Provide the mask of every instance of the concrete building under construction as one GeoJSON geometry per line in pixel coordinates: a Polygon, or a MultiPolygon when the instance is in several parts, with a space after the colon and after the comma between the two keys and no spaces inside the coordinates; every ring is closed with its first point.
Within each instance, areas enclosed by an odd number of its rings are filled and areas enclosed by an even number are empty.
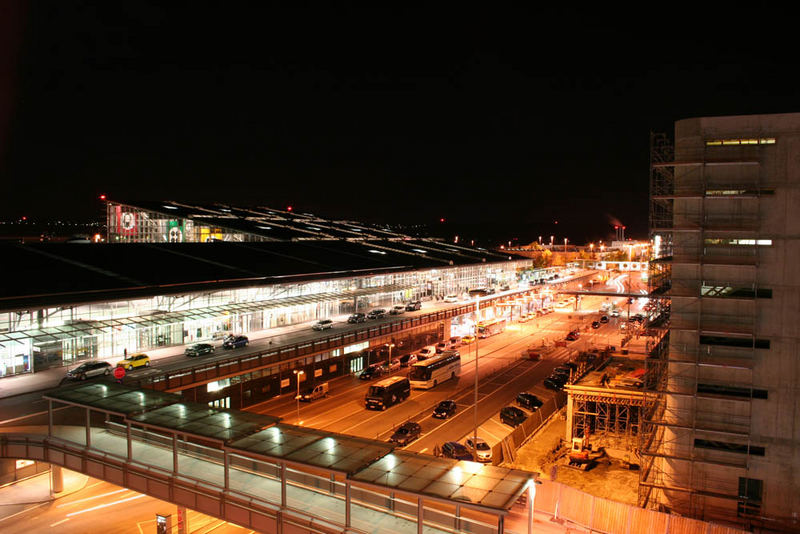
{"type": "Polygon", "coordinates": [[[800,378],[800,330],[797,325],[800,305],[800,218],[797,211],[800,198],[800,113],[687,119],[676,122],[674,146],[663,134],[651,137],[650,224],[655,253],[650,278],[652,295],[672,299],[668,349],[648,358],[649,385],[645,391],[645,406],[641,426],[642,467],[639,491],[640,506],[659,508],[700,519],[732,522],[751,527],[797,532],[800,527],[800,419],[797,415],[800,378]]]}

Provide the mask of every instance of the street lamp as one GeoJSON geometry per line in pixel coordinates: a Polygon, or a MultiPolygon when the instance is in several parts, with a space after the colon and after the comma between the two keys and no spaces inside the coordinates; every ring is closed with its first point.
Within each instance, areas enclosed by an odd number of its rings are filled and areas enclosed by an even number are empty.
{"type": "Polygon", "coordinates": [[[395,345],[394,343],[386,343],[385,346],[389,348],[388,360],[388,364],[389,366],[391,365],[392,357],[392,348],[396,346],[395,345]]]}
{"type": "Polygon", "coordinates": [[[566,254],[567,250],[567,244],[568,240],[565,236],[564,241],[564,251],[566,254]]]}
{"type": "Polygon", "coordinates": [[[297,416],[298,426],[300,423],[300,411],[299,407],[300,395],[300,384],[301,376],[305,374],[303,370],[293,370],[293,373],[296,375],[297,389],[296,403],[297,407],[297,416]]]}
{"type": "Polygon", "coordinates": [[[478,332],[479,312],[479,297],[476,295],[475,302],[475,360],[474,396],[474,421],[473,444],[474,447],[477,442],[478,414],[478,357],[479,355],[478,350],[479,330],[478,332]]]}

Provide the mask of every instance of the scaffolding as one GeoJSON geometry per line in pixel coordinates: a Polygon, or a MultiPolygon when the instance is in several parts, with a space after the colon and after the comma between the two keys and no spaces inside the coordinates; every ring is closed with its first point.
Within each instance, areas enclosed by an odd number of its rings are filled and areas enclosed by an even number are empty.
{"type": "Polygon", "coordinates": [[[641,463],[638,505],[705,519],[718,519],[743,523],[760,512],[760,502],[742,497],[742,488],[731,481],[747,480],[751,457],[759,448],[750,444],[750,421],[754,392],[752,367],[758,341],[757,334],[759,198],[764,191],[761,185],[760,145],[724,147],[704,141],[703,146],[675,150],[665,134],[650,134],[650,239],[658,241],[650,267],[650,295],[658,296],[668,312],[670,331],[648,357],[639,436],[641,463]]]}

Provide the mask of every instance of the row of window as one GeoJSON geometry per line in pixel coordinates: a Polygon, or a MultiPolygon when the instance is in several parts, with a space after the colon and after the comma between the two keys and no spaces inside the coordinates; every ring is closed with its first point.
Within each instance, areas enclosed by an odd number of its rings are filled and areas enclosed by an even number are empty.
{"type": "Polygon", "coordinates": [[[726,146],[749,145],[771,145],[776,143],[776,138],[735,138],[733,139],[715,139],[706,141],[706,146],[726,146]]]}
{"type": "Polygon", "coordinates": [[[770,349],[770,341],[766,339],[757,339],[737,337],[711,336],[704,335],[700,335],[699,340],[700,344],[741,348],[770,349]]]}
{"type": "Polygon", "coordinates": [[[707,384],[697,383],[697,393],[700,394],[704,393],[709,394],[727,396],[741,398],[766,399],[768,398],[768,390],[751,388],[712,384],[707,384]]]}
{"type": "Polygon", "coordinates": [[[712,286],[703,284],[701,287],[701,295],[706,297],[733,298],[749,298],[772,299],[772,290],[763,288],[742,287],[724,286],[712,286]]]}
{"type": "Polygon", "coordinates": [[[704,192],[706,196],[727,196],[750,195],[773,195],[776,191],[771,188],[759,188],[757,189],[708,189],[704,192]]]}
{"type": "Polygon", "coordinates": [[[703,242],[707,245],[722,245],[745,246],[771,246],[773,243],[771,239],[739,239],[717,238],[706,238],[703,242]]]}
{"type": "Polygon", "coordinates": [[[699,448],[708,449],[720,451],[744,454],[748,454],[756,456],[765,456],[765,448],[760,446],[734,443],[714,440],[709,440],[696,438],[694,441],[694,447],[699,448]]]}

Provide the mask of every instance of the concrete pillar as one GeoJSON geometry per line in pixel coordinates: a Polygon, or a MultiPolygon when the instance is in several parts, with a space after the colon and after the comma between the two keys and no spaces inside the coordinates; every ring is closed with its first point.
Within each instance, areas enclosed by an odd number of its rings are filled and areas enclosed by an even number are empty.
{"type": "Polygon", "coordinates": [[[504,534],[504,514],[503,516],[502,514],[498,516],[498,522],[497,533],[500,534],[504,534]]]}
{"type": "Polygon", "coordinates": [[[173,473],[177,475],[179,467],[178,462],[177,434],[172,434],[172,442],[173,464],[173,473]]]}
{"type": "Polygon", "coordinates": [[[188,521],[188,516],[186,507],[178,505],[177,508],[177,518],[178,534],[186,534],[190,532],[188,521]]]}
{"type": "Polygon", "coordinates": [[[346,507],[345,512],[345,529],[348,530],[351,528],[351,485],[349,480],[347,480],[345,490],[345,503],[346,507]]]}
{"type": "Polygon", "coordinates": [[[573,434],[572,435],[573,424],[573,399],[571,395],[567,395],[566,425],[565,434],[566,442],[571,445],[573,434]]]}
{"type": "Polygon", "coordinates": [[[86,439],[86,444],[87,448],[92,446],[91,445],[91,412],[89,408],[85,408],[85,419],[86,425],[85,429],[86,439]]]}
{"type": "Polygon", "coordinates": [[[225,491],[229,491],[230,479],[229,473],[230,467],[230,463],[229,454],[227,450],[223,450],[223,455],[224,477],[224,487],[225,491]]]}
{"type": "Polygon", "coordinates": [[[424,518],[424,509],[423,502],[422,498],[418,498],[417,523],[417,534],[423,534],[424,518]]]}
{"type": "MultiPolygon", "coordinates": [[[[286,485],[286,465],[283,461],[280,465],[281,489],[281,507],[285,508],[287,504],[287,498],[286,494],[287,490],[286,485]]],[[[347,487],[347,498],[349,499],[349,484],[347,487]]],[[[349,500],[348,501],[347,513],[349,514],[349,500]]]]}
{"type": "Polygon", "coordinates": [[[528,534],[533,534],[534,512],[535,486],[534,488],[535,483],[531,481],[528,491],[527,505],[528,511],[528,526],[527,530],[528,534]]]}
{"type": "Polygon", "coordinates": [[[51,494],[63,492],[63,472],[62,467],[51,463],[50,477],[51,483],[51,494]]]}
{"type": "Polygon", "coordinates": [[[126,423],[126,428],[127,450],[127,460],[130,462],[133,458],[132,445],[131,424],[128,420],[126,423]]]}

